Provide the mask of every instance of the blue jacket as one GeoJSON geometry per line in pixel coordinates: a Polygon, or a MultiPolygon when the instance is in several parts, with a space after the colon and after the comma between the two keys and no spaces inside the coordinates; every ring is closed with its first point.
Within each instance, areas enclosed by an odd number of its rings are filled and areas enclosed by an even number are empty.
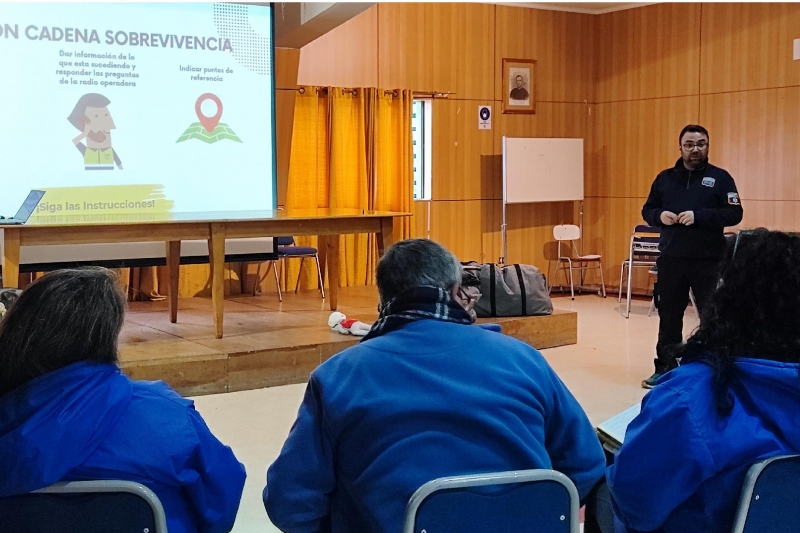
{"type": "Polygon", "coordinates": [[[391,533],[401,532],[406,504],[414,491],[426,482],[444,476],[539,468],[560,470],[574,481],[582,499],[602,476],[605,468],[604,452],[584,412],[538,351],[512,338],[477,327],[427,319],[411,323],[398,330],[354,346],[326,361],[312,373],[295,423],[278,459],[269,467],[263,500],[272,522],[284,532],[391,533]]]}
{"type": "Polygon", "coordinates": [[[61,481],[104,479],[120,479],[142,483],[156,493],[164,507],[170,533],[221,533],[231,530],[239,504],[245,477],[244,467],[237,461],[229,447],[223,445],[212,435],[190,400],[184,399],[162,382],[135,382],[122,375],[116,366],[77,363],[41,376],[0,397],[0,497],[25,493],[61,481]]]}
{"type": "Polygon", "coordinates": [[[712,373],[706,364],[694,363],[681,366],[662,377],[655,388],[644,397],[641,413],[628,427],[624,442],[606,477],[614,501],[618,533],[636,531],[730,533],[745,474],[753,463],[772,456],[800,453],[800,388],[799,365],[756,359],[739,359],[737,365],[743,389],[732,389],[735,404],[730,417],[719,417],[716,412],[711,387],[712,373]]]}

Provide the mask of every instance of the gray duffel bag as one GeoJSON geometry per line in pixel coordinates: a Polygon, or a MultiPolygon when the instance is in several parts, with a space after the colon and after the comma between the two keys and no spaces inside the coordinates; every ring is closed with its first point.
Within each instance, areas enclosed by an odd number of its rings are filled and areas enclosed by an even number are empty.
{"type": "Polygon", "coordinates": [[[480,284],[481,296],[474,305],[478,317],[528,316],[552,314],[553,308],[547,289],[545,277],[535,266],[522,264],[514,264],[501,267],[494,264],[482,264],[480,268],[480,284]]]}

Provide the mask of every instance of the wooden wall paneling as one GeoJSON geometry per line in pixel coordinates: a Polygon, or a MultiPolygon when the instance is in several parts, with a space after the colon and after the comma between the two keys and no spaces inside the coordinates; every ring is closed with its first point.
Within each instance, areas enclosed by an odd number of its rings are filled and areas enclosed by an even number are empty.
{"type": "MultiPolygon", "coordinates": [[[[589,105],[582,103],[544,103],[537,105],[536,115],[495,114],[497,133],[495,137],[495,152],[502,155],[502,137],[524,137],[585,138],[585,147],[588,147],[588,115],[589,105]]],[[[501,102],[495,102],[498,106],[501,102]]]]}
{"type": "Polygon", "coordinates": [[[457,92],[458,55],[463,52],[457,47],[460,42],[459,34],[464,30],[458,26],[460,4],[448,3],[379,3],[378,8],[378,26],[380,30],[378,41],[378,55],[379,69],[378,86],[384,88],[407,88],[417,91],[451,93],[457,92]]]}
{"type": "Polygon", "coordinates": [[[463,199],[500,198],[502,193],[498,180],[495,175],[495,166],[493,130],[478,130],[478,103],[474,101],[435,99],[433,103],[433,130],[432,199],[437,200],[459,200],[463,199]]]}
{"type": "Polygon", "coordinates": [[[537,102],[587,102],[590,94],[594,15],[502,6],[498,5],[496,9],[495,86],[495,98],[499,100],[506,96],[502,94],[502,58],[533,59],[537,61],[536,84],[537,102]]]}
{"type": "MultiPolygon", "coordinates": [[[[494,99],[495,75],[495,5],[478,3],[464,3],[458,5],[458,48],[457,59],[458,63],[456,92],[450,98],[461,99],[485,100],[485,104],[491,105],[494,99]]],[[[500,112],[499,108],[493,107],[493,111],[500,112]]]]}
{"type": "Polygon", "coordinates": [[[698,93],[700,65],[700,27],[701,5],[697,3],[663,3],[654,5],[619,11],[598,16],[595,31],[596,47],[596,76],[595,101],[600,102],[680,96],[698,93]]]}
{"type": "Polygon", "coordinates": [[[800,154],[797,149],[800,144],[800,87],[785,88],[709,95],[701,96],[700,107],[700,123],[708,127],[711,138],[709,158],[711,162],[728,170],[734,178],[743,200],[787,200],[800,201],[800,154]]]}
{"type": "MultiPolygon", "coordinates": [[[[585,253],[602,253],[607,290],[618,288],[621,262],[628,257],[631,233],[635,225],[644,223],[641,217],[641,208],[646,198],[606,198],[590,197],[585,200],[584,229],[584,241],[585,253]]],[[[644,269],[634,269],[634,289],[641,292],[651,290],[653,280],[644,269]]]]}
{"type": "Polygon", "coordinates": [[[428,217],[429,201],[413,201],[411,206],[412,218],[412,238],[427,238],[428,234],[428,217]]]}
{"type": "Polygon", "coordinates": [[[443,245],[455,255],[461,261],[480,260],[482,249],[481,226],[481,201],[477,200],[470,201],[432,201],[431,206],[431,239],[443,245]]]}
{"type": "Polygon", "coordinates": [[[800,231],[800,202],[796,201],[764,200],[744,200],[743,205],[744,211],[743,222],[737,227],[743,229],[750,229],[760,227],[764,227],[774,230],[796,232],[800,231]]]}
{"type": "Polygon", "coordinates": [[[301,49],[300,67],[297,80],[300,85],[307,85],[349,87],[378,87],[378,5],[372,7],[308,44],[301,49]]]}
{"type": "Polygon", "coordinates": [[[497,263],[502,253],[502,238],[501,234],[502,214],[502,199],[495,200],[485,200],[481,201],[482,250],[480,261],[482,263],[497,263]]]}
{"type": "Polygon", "coordinates": [[[585,192],[587,196],[646,197],[653,181],[658,172],[673,165],[680,156],[678,138],[680,131],[686,124],[697,123],[699,116],[699,104],[697,96],[598,104],[592,106],[593,128],[594,134],[589,144],[591,149],[587,155],[587,179],[585,192]]]}
{"type": "Polygon", "coordinates": [[[283,48],[275,48],[275,85],[276,89],[296,89],[298,85],[297,82],[301,51],[297,49],[283,48]]]}
{"type": "Polygon", "coordinates": [[[506,263],[522,263],[534,265],[547,275],[549,263],[557,257],[556,243],[553,237],[553,226],[560,224],[570,224],[576,222],[573,218],[573,202],[549,202],[547,203],[513,204],[507,204],[507,223],[508,255],[506,259],[506,263]]]}
{"type": "Polygon", "coordinates": [[[702,3],[702,49],[701,90],[702,94],[800,85],[800,62],[793,61],[793,40],[800,37],[800,3],[702,3]]]}
{"type": "Polygon", "coordinates": [[[278,206],[285,206],[291,156],[291,151],[296,90],[292,89],[281,89],[276,91],[276,146],[277,168],[277,195],[276,202],[278,206]]]}

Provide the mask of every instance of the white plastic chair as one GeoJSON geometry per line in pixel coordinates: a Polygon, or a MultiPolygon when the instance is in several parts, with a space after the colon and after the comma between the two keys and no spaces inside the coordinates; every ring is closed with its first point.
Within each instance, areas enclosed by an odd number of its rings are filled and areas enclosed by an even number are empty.
{"type": "Polygon", "coordinates": [[[606,298],[606,294],[601,257],[599,254],[576,255],[576,243],[581,237],[581,229],[575,225],[558,225],[553,228],[553,235],[558,243],[558,256],[556,269],[549,283],[548,292],[552,291],[553,281],[559,270],[564,270],[565,278],[569,269],[569,281],[572,299],[574,300],[574,285],[573,270],[580,270],[580,278],[579,291],[583,284],[585,270],[597,268],[600,273],[602,298],[606,298]],[[562,254],[562,243],[568,250],[568,254],[562,254]]]}

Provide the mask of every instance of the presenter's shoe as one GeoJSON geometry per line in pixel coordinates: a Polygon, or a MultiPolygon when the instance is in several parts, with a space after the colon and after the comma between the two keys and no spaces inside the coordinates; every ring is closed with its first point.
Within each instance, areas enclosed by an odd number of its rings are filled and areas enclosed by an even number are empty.
{"type": "Polygon", "coordinates": [[[651,389],[655,387],[659,378],[663,375],[662,373],[654,372],[653,375],[646,379],[641,382],[641,386],[646,389],[651,389]]]}

